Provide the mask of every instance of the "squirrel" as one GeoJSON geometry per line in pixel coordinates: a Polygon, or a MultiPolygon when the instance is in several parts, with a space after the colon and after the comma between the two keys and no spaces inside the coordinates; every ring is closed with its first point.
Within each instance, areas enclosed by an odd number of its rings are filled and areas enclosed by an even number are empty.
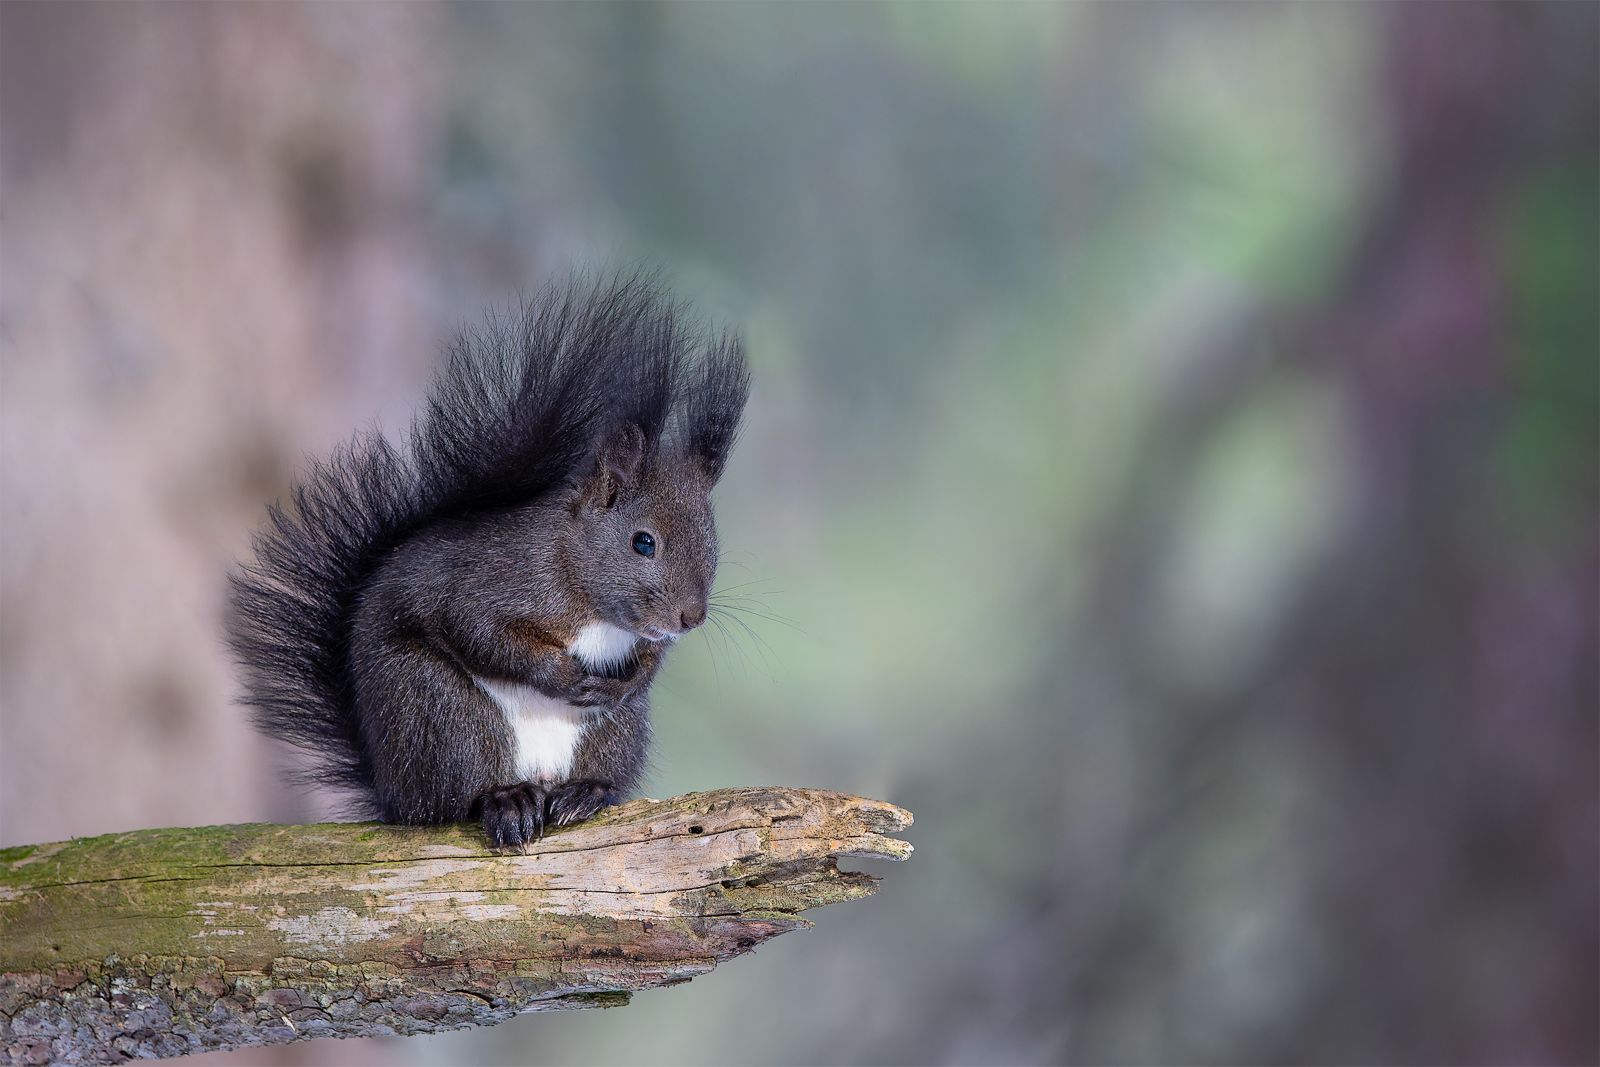
{"type": "Polygon", "coordinates": [[[246,670],[246,702],[259,729],[313,753],[308,778],[351,791],[368,813],[390,823],[431,824],[479,820],[496,848],[520,848],[552,827],[581,821],[626,798],[645,769],[650,736],[647,690],[671,644],[706,620],[719,550],[710,497],[738,433],[751,379],[738,336],[692,325],[651,274],[549,285],[520,309],[458,334],[402,447],[372,430],[357,433],[292,487],[293,513],[275,504],[253,542],[255,561],[233,576],[230,645],[246,670]]]}

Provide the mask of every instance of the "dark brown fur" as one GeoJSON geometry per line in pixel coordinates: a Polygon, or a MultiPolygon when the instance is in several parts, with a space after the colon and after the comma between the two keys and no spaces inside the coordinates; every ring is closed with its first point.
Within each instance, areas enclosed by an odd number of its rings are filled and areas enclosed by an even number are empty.
{"type": "Polygon", "coordinates": [[[274,509],[272,529],[257,540],[258,563],[236,581],[234,645],[247,663],[259,725],[322,756],[321,778],[360,791],[385,821],[426,824],[480,817],[496,845],[519,845],[550,826],[585,818],[631,791],[645,768],[650,736],[647,691],[671,640],[704,622],[718,555],[710,493],[723,467],[749,386],[742,353],[729,337],[700,343],[679,326],[676,311],[647,280],[623,279],[586,289],[549,290],[512,325],[500,320],[458,343],[404,454],[375,437],[356,438],[296,489],[294,517],[274,509]],[[507,717],[473,678],[525,686],[587,712],[584,731],[566,781],[517,781],[507,717]],[[631,655],[615,665],[588,667],[567,651],[583,627],[601,621],[635,635],[631,655]],[[654,539],[653,557],[632,547],[640,531],[654,539]]]}

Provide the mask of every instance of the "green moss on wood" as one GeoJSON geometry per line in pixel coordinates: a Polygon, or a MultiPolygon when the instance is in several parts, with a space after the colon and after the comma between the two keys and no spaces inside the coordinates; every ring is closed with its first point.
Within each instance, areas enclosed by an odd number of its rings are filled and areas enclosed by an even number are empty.
{"type": "Polygon", "coordinates": [[[911,846],[884,835],[909,825],[910,815],[887,804],[823,791],[756,787],[624,804],[581,826],[552,833],[523,854],[495,854],[474,827],[393,827],[374,824],[246,825],[140,831],[0,851],[0,1062],[74,1062],[74,1057],[156,1056],[317,1036],[424,1032],[494,1022],[522,1011],[617,1005],[635,990],[688,980],[778,934],[810,925],[797,912],[871,894],[876,878],[837,870],[838,855],[905,858],[911,846]]]}

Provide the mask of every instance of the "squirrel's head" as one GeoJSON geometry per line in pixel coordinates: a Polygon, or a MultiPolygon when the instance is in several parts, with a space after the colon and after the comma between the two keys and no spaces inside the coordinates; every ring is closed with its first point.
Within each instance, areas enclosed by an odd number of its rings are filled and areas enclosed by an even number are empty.
{"type": "Polygon", "coordinates": [[[578,543],[573,564],[601,620],[653,640],[677,638],[705,621],[719,551],[710,495],[722,465],[691,449],[650,448],[643,431],[628,425],[603,442],[591,475],[580,485],[571,505],[578,543]]]}

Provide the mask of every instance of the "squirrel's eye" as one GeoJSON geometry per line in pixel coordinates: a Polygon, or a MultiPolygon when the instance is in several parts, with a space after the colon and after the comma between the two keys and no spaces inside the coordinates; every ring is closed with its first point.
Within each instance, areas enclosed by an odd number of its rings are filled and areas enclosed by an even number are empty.
{"type": "Polygon", "coordinates": [[[656,550],[656,542],[652,535],[644,531],[640,531],[635,533],[632,539],[632,546],[635,551],[646,557],[653,557],[656,550]]]}

